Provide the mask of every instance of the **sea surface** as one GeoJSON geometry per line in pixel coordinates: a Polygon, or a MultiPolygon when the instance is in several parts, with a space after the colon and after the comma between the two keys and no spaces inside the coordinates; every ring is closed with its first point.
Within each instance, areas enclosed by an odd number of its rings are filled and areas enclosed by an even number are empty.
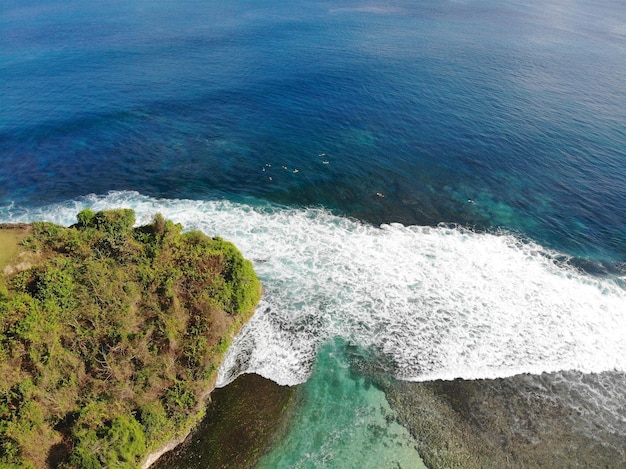
{"type": "Polygon", "coordinates": [[[382,391],[364,382],[358,369],[373,368],[389,377],[412,381],[491,378],[548,372],[605,373],[610,384],[590,401],[599,414],[613,416],[611,431],[626,438],[625,389],[611,387],[609,376],[626,372],[626,7],[622,0],[549,1],[529,0],[347,0],[101,1],[3,0],[0,6],[0,223],[46,219],[69,226],[81,208],[132,207],[144,223],[158,212],[186,227],[232,240],[253,263],[266,291],[254,318],[238,336],[220,371],[219,386],[224,386],[243,373],[256,373],[281,385],[306,384],[309,397],[297,411],[290,431],[260,467],[384,467],[390,445],[402,448],[393,464],[411,468],[418,457],[405,430],[396,425],[382,391]],[[367,453],[370,466],[357,459],[367,453]]]}

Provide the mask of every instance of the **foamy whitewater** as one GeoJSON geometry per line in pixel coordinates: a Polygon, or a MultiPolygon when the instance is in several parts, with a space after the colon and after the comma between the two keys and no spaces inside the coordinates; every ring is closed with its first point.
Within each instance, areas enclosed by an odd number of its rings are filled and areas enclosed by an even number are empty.
{"type": "Polygon", "coordinates": [[[384,370],[402,379],[415,380],[504,377],[524,372],[535,373],[570,369],[585,372],[626,371],[626,293],[622,279],[591,277],[568,266],[561,255],[509,234],[476,233],[463,228],[386,225],[377,227],[334,215],[323,209],[299,209],[224,201],[165,200],[146,197],[134,192],[117,192],[101,197],[94,196],[30,211],[11,206],[0,209],[0,220],[13,222],[45,219],[66,225],[75,223],[77,212],[88,206],[96,210],[125,206],[135,209],[139,223],[147,223],[157,211],[188,229],[198,229],[211,236],[220,236],[235,243],[247,258],[251,259],[266,291],[255,315],[234,342],[220,370],[218,386],[225,386],[243,372],[253,372],[287,386],[307,381],[318,347],[336,336],[371,351],[384,370]]]}

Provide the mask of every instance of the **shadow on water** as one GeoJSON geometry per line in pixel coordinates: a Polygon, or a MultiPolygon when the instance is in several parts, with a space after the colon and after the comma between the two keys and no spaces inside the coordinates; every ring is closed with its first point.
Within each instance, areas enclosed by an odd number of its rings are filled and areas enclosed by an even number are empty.
{"type": "Polygon", "coordinates": [[[277,437],[283,434],[293,405],[296,387],[280,386],[271,381],[254,374],[247,374],[241,376],[227,386],[213,391],[206,415],[199,427],[192,432],[183,443],[159,459],[152,467],[156,469],[199,469],[238,468],[242,469],[255,467],[258,460],[277,437]]]}

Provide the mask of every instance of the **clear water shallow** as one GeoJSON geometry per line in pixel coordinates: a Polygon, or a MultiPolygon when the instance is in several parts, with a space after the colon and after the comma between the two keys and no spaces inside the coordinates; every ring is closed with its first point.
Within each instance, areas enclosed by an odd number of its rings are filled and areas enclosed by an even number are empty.
{"type": "Polygon", "coordinates": [[[344,343],[338,342],[322,347],[310,378],[305,384],[302,391],[304,395],[286,437],[269,452],[262,457],[257,467],[261,469],[314,468],[338,467],[345,468],[382,469],[402,468],[426,469],[415,448],[415,443],[408,431],[397,423],[383,392],[372,385],[362,376],[356,374],[348,358],[349,350],[344,343]]]}
{"type": "Polygon", "coordinates": [[[0,18],[0,221],[49,219],[69,224],[79,208],[131,205],[145,220],[157,210],[185,225],[234,240],[255,263],[268,292],[255,319],[240,338],[221,377],[224,383],[240,370],[256,371],[282,383],[303,382],[309,375],[319,347],[338,336],[369,351],[368,357],[389,373],[411,379],[496,376],[570,368],[585,371],[624,370],[626,226],[626,35],[623,3],[609,0],[564,6],[557,2],[514,1],[424,2],[201,1],[109,2],[4,1],[0,18]],[[460,224],[469,230],[435,228],[439,222],[460,224]]]}

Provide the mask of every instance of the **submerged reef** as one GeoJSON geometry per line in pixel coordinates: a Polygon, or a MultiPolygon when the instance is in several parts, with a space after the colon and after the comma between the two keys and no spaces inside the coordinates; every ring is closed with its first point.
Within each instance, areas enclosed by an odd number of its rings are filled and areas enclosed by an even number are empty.
{"type": "Polygon", "coordinates": [[[623,390],[626,385],[626,374],[618,372],[607,372],[599,374],[585,374],[573,371],[536,375],[518,375],[509,378],[420,382],[380,380],[391,406],[397,413],[399,421],[408,428],[416,440],[418,449],[427,466],[432,469],[455,468],[465,469],[536,468],[542,467],[559,468],[626,468],[626,431],[623,424],[626,419],[626,409],[623,405],[623,390]]]}
{"type": "Polygon", "coordinates": [[[135,213],[128,208],[96,212],[86,209],[78,214],[78,222],[69,228],[46,222],[0,226],[0,377],[0,467],[24,467],[93,468],[104,467],[137,468],[168,442],[183,438],[203,417],[207,396],[214,386],[218,366],[233,337],[253,313],[262,291],[252,266],[232,244],[218,237],[211,238],[198,231],[183,232],[182,226],[157,215],[149,225],[135,227],[135,213]]]}

